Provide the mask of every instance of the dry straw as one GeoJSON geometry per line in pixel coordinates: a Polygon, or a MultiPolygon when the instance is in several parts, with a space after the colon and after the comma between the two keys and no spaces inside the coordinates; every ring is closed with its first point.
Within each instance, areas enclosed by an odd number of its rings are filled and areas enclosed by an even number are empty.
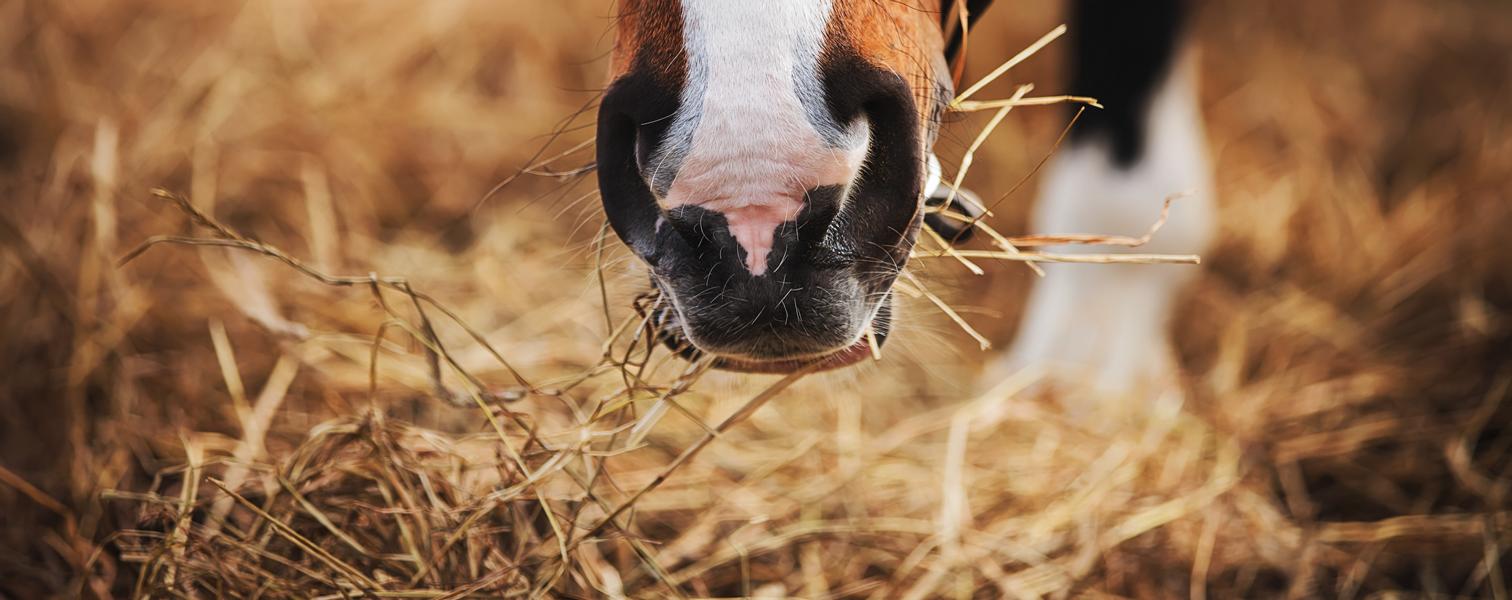
{"type": "MultiPolygon", "coordinates": [[[[667,388],[646,379],[646,367],[656,353],[654,325],[643,309],[639,323],[627,319],[606,342],[603,362],[583,375],[584,380],[614,369],[625,384],[617,393],[604,397],[573,431],[554,434],[576,439],[560,446],[543,440],[525,416],[498,404],[504,397],[567,396],[566,392],[534,386],[481,334],[453,311],[398,276],[330,276],[274,246],[248,238],[208,215],[183,196],[156,189],[154,196],[170,203],[211,236],[153,236],[125,254],[117,264],[126,265],[155,246],[166,244],[220,247],[260,254],[326,286],[367,289],[387,318],[374,337],[370,357],[369,394],[377,394],[380,349],[389,328],[401,331],[424,349],[437,399],[471,401],[491,428],[507,463],[499,466],[493,493],[466,499],[462,482],[428,470],[427,461],[402,458],[432,452],[454,465],[465,461],[433,446],[419,449],[397,444],[409,431],[390,427],[379,410],[343,427],[351,433],[319,440],[337,446],[308,449],[309,454],[334,458],[355,444],[373,449],[352,466],[334,469],[359,475],[366,493],[356,492],[346,509],[331,504],[320,484],[333,465],[304,465],[262,476],[264,495],[255,502],[238,492],[252,478],[246,465],[256,456],[275,400],[258,402],[257,417],[247,405],[223,328],[214,337],[223,375],[242,416],[244,436],[222,482],[192,465],[186,480],[208,479],[221,494],[199,494],[191,484],[177,500],[161,499],[163,508],[182,515],[168,536],[127,533],[122,543],[143,565],[137,591],[152,595],[214,584],[278,595],[316,589],[347,596],[439,597],[506,591],[531,595],[574,588],[604,592],[603,574],[590,572],[581,554],[611,538],[624,539],[666,593],[680,594],[693,575],[670,573],[634,532],[627,519],[640,501],[721,436],[812,371],[799,370],[773,383],[712,427],[679,404],[679,398],[707,369],[707,360],[694,364],[667,388]],[[612,455],[635,450],[670,406],[697,422],[705,432],[637,490],[615,501],[597,484],[612,455]],[[497,360],[518,386],[500,393],[469,373],[439,338],[427,310],[439,312],[497,360]],[[391,522],[390,538],[368,544],[403,551],[383,555],[358,540],[373,533],[352,529],[354,523],[391,522]],[[602,428],[613,417],[621,424],[642,395],[656,396],[655,404],[635,422],[623,445],[617,444],[624,425],[602,428]],[[530,534],[503,542],[490,539],[488,523],[501,535],[526,524],[494,522],[500,512],[528,515],[530,534]],[[576,502],[590,508],[570,510],[551,502],[543,489],[552,479],[575,489],[576,502]],[[213,503],[202,526],[193,526],[185,519],[204,501],[213,503]],[[411,311],[402,312],[385,297],[385,290],[402,295],[411,311]],[[230,521],[232,501],[247,513],[241,522],[230,521]],[[445,373],[464,383],[461,393],[447,387],[445,373]],[[269,571],[262,561],[270,559],[287,570],[269,571]],[[200,551],[188,553],[191,537],[200,551]],[[633,331],[627,344],[618,338],[633,331]]],[[[1169,199],[1158,221],[1142,239],[1086,234],[1005,238],[976,218],[968,225],[986,230],[1004,251],[957,251],[945,240],[935,240],[970,268],[967,257],[1037,262],[1116,263],[1198,263],[1196,256],[1019,253],[1017,245],[1068,244],[1138,246],[1149,240],[1165,220],[1169,199]]],[[[951,189],[961,186],[976,150],[1033,86],[1023,85],[1004,103],[967,151],[951,189]]],[[[916,276],[904,274],[908,283],[986,348],[991,345],[916,276]]],[[[1064,32],[1062,26],[961,94],[963,100],[1064,32]]],[[[536,174],[587,146],[586,142],[520,170],[536,174]]],[[[497,194],[514,175],[485,195],[497,194]]],[[[287,373],[274,388],[287,389],[287,373]]],[[[282,398],[282,391],[264,394],[265,398],[282,398]]],[[[653,295],[636,302],[658,302],[653,295]]]]}
{"type": "MultiPolygon", "coordinates": [[[[1382,48],[1499,57],[1512,43],[1474,7],[1401,1],[1359,16],[1310,2],[1282,12],[1226,1],[1197,30],[1229,45],[1210,44],[1213,131],[1236,142],[1222,150],[1225,238],[1177,319],[1177,348],[1190,372],[1181,395],[1145,394],[1137,402],[1049,384],[1035,371],[993,374],[977,392],[951,383],[973,379],[977,347],[1007,336],[977,305],[1012,308],[1014,290],[1045,262],[1196,263],[1196,256],[1136,255],[1182,200],[1150,198],[1153,225],[1145,236],[1011,235],[1018,202],[987,202],[988,220],[945,212],[980,232],[978,246],[923,239],[896,291],[919,308],[907,323],[940,322],[963,353],[910,347],[930,332],[901,328],[873,364],[838,373],[738,379],[660,349],[650,316],[660,300],[603,227],[574,232],[595,204],[582,176],[590,142],[567,120],[558,145],[520,144],[582,99],[565,91],[597,83],[596,51],[572,46],[602,2],[562,2],[562,17],[443,4],[381,6],[148,4],[0,2],[0,39],[33,59],[6,58],[0,79],[53,129],[0,213],[0,290],[8,373],[0,490],[8,518],[0,551],[0,593],[16,596],[311,598],[634,597],[978,598],[983,597],[1363,597],[1396,593],[1505,598],[1512,435],[1509,420],[1507,209],[1494,199],[1512,184],[1502,99],[1479,78],[1429,64],[1396,94],[1434,126],[1383,133],[1404,62],[1382,48]],[[1439,148],[1443,161],[1394,160],[1387,148],[1439,148]],[[1088,395],[1109,409],[1093,416],[1065,408],[1088,395]],[[1099,245],[1104,254],[1046,252],[1061,245],[1099,245]],[[1027,264],[981,278],[990,259],[1027,264]],[[1301,49],[1298,40],[1325,38],[1340,47],[1301,49]]],[[[1014,195],[1054,150],[1059,126],[1038,133],[1009,110],[1068,101],[1096,111],[1092,98],[1029,96],[1030,88],[973,86],[954,105],[992,125],[959,145],[972,156],[949,183],[971,180],[1014,195]]],[[[992,36],[972,36],[976,55],[1016,56],[998,70],[1039,80],[1038,62],[992,36]]],[[[1034,39],[1051,24],[1038,22],[1004,39],[1034,39]]]]}

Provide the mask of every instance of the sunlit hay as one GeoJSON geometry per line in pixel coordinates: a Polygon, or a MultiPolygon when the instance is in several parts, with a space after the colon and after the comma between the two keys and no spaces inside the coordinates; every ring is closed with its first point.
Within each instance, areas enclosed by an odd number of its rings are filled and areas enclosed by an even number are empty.
{"type": "MultiPolygon", "coordinates": [[[[0,323],[2,327],[0,594],[12,597],[460,597],[464,596],[687,597],[1366,597],[1390,594],[1505,598],[1509,464],[1509,257],[1505,250],[1512,154],[1500,82],[1512,44],[1489,5],[1392,0],[1364,13],[1331,3],[1270,4],[1222,0],[1193,26],[1208,43],[1209,126],[1218,141],[1222,234],[1178,320],[1176,341],[1188,370],[1185,398],[1156,397],[1120,418],[1068,414],[1029,371],[972,387],[979,340],[956,332],[943,355],[904,360],[910,340],[895,334],[876,364],[790,381],[709,374],[657,347],[643,272],[598,221],[573,220],[568,202],[592,208],[585,120],[567,121],[601,85],[604,2],[580,0],[526,12],[463,3],[81,2],[0,1],[0,102],[0,133],[16,111],[35,126],[12,172],[0,151],[0,323]],[[172,240],[117,268],[136,242],[167,233],[172,240]]],[[[978,278],[926,240],[897,293],[917,307],[906,319],[954,329],[926,291],[989,342],[1010,339],[978,306],[1008,313],[1029,274],[970,252],[1031,253],[1038,245],[1096,241],[1122,250],[1142,237],[1018,236],[1027,191],[974,225],[987,239],[956,254],[989,274],[978,278]]],[[[1065,124],[1016,110],[978,150],[971,187],[1002,194],[1024,184],[1065,124]]],[[[1053,9],[1026,5],[972,38],[973,64],[988,67],[1053,27],[1053,9]]],[[[1027,95],[1012,103],[965,99],[961,111],[1048,103],[1027,95]]],[[[1049,59],[1014,65],[1048,91],[1049,59]]]]}
{"type": "MultiPolygon", "coordinates": [[[[367,438],[372,469],[345,468],[325,461],[296,465],[297,472],[274,475],[277,482],[313,520],[368,560],[399,556],[413,568],[399,570],[365,561],[367,569],[359,569],[320,547],[266,507],[277,496],[266,479],[262,484],[268,497],[261,505],[236,492],[248,475],[245,465],[258,456],[267,422],[289,384],[288,367],[276,371],[255,411],[248,406],[223,328],[213,330],[220,365],[247,437],[228,462],[226,482],[211,480],[224,495],[214,499],[206,527],[192,532],[187,516],[197,511],[203,454],[196,445],[185,445],[190,464],[171,535],[127,534],[122,556],[144,563],[138,589],[148,594],[191,590],[248,589],[263,585],[271,574],[251,568],[243,582],[227,576],[223,569],[272,557],[299,575],[262,593],[285,595],[322,590],[331,595],[419,594],[486,591],[523,593],[557,589],[564,575],[576,575],[578,586],[592,581],[592,575],[577,572],[575,550],[586,539],[596,544],[601,533],[625,537],[650,571],[666,584],[663,571],[650,551],[623,530],[619,519],[716,439],[811,371],[802,369],[779,380],[711,428],[677,402],[708,368],[708,361],[695,362],[669,384],[657,384],[651,365],[660,342],[644,310],[606,341],[603,360],[560,388],[541,388],[527,381],[482,335],[457,317],[456,313],[400,278],[335,276],[324,273],[272,246],[249,239],[195,208],[187,199],[158,189],[154,195],[171,203],[214,237],[153,236],[125,254],[119,262],[124,266],[158,245],[218,246],[260,254],[326,286],[366,287],[387,317],[374,337],[369,358],[369,397],[377,395],[380,354],[388,328],[398,330],[422,346],[437,400],[471,399],[495,434],[494,463],[475,466],[469,458],[430,447],[450,470],[490,469],[505,475],[472,491],[482,505],[459,508],[455,491],[443,501],[431,487],[431,477],[414,464],[387,464],[398,451],[367,438]],[[399,518],[388,542],[403,545],[388,553],[364,549],[297,491],[305,469],[393,474],[408,469],[422,489],[405,489],[392,478],[365,501],[396,515],[417,512],[416,498],[430,498],[430,505],[447,513],[468,513],[433,555],[420,540],[434,537],[424,517],[411,527],[399,518]],[[610,508],[595,485],[610,456],[636,449],[670,405],[704,427],[704,435],[681,452],[651,480],[610,508]],[[484,519],[507,502],[501,491],[538,503],[522,511],[550,527],[508,545],[509,556],[490,566],[478,551],[466,550],[454,565],[470,569],[443,577],[443,565],[457,540],[489,529],[518,530],[523,524],[484,519]],[[495,391],[462,367],[437,335],[426,307],[443,315],[489,353],[513,379],[516,387],[495,391]],[[498,403],[523,401],[528,396],[552,397],[571,407],[576,429],[542,435],[529,417],[498,403]],[[566,391],[603,378],[624,380],[624,386],[598,399],[591,413],[580,410],[587,402],[566,391]],[[262,525],[299,551],[311,554],[311,563],[298,565],[287,559],[288,550],[249,545],[262,525]],[[557,479],[555,493],[580,506],[563,524],[542,489],[557,479]],[[406,296],[414,313],[400,312],[384,298],[385,287],[406,296]],[[240,528],[226,521],[233,501],[252,514],[240,528]],[[645,416],[626,418],[637,400],[648,395],[657,399],[645,416]],[[208,542],[198,557],[187,550],[196,531],[208,542]],[[442,366],[464,386],[461,392],[448,388],[442,366]],[[584,501],[599,509],[588,513],[582,522],[577,517],[584,501]],[[512,440],[503,423],[524,434],[512,440]],[[369,572],[385,574],[384,582],[364,575],[369,572]],[[629,437],[620,445],[620,435],[632,423],[629,437]],[[196,571],[199,559],[209,568],[196,571]],[[584,472],[570,471],[579,462],[584,472]],[[582,492],[573,499],[572,485],[582,492]]],[[[111,491],[110,497],[153,499],[111,491]]],[[[343,523],[372,520],[348,514],[343,523]]],[[[656,302],[655,296],[642,296],[637,302],[656,302]]],[[[368,416],[382,422],[381,411],[368,416]]]]}
{"type": "MultiPolygon", "coordinates": [[[[1138,237],[1100,234],[1035,234],[1005,237],[982,220],[950,211],[941,211],[942,216],[961,222],[965,222],[978,229],[987,232],[998,246],[1008,249],[1001,251],[964,250],[951,249],[949,255],[963,261],[973,258],[986,258],[1029,263],[1050,262],[1100,264],[1201,264],[1201,257],[1193,254],[1139,254],[1129,253],[1107,254],[1062,254],[1020,251],[1021,248],[1063,245],[1079,245],[1136,248],[1148,243],[1160,230],[1168,219],[1173,201],[1185,194],[1178,194],[1166,199],[1157,218],[1145,234],[1138,237]]],[[[936,258],[939,254],[915,253],[912,258],[936,258]]]]}
{"type": "MultiPolygon", "coordinates": [[[[808,373],[803,370],[779,380],[711,428],[679,400],[708,368],[708,361],[690,364],[680,376],[664,384],[655,374],[672,359],[672,353],[658,353],[660,337],[650,316],[661,299],[653,292],[635,299],[635,312],[614,327],[603,273],[604,227],[595,243],[596,276],[610,332],[599,363],[549,389],[532,383],[457,313],[400,278],[370,274],[364,277],[330,275],[273,246],[247,238],[195,207],[189,199],[164,191],[154,191],[210,236],[154,236],[128,252],[118,261],[123,267],[157,245],[218,246],[264,256],[326,286],[367,289],[385,317],[373,338],[368,357],[368,397],[377,398],[381,356],[391,330],[419,345],[427,363],[432,397],[478,408],[498,443],[491,469],[502,475],[468,494],[453,477],[451,494],[440,500],[427,475],[414,464],[387,464],[399,451],[370,441],[372,468],[338,470],[393,474],[409,470],[424,489],[405,489],[393,475],[368,495],[367,505],[388,507],[377,512],[415,516],[417,498],[426,497],[445,514],[468,514],[468,518],[452,520],[448,534],[430,529],[447,525],[447,518],[420,517],[412,524],[398,517],[390,536],[368,541],[368,545],[391,546],[388,552],[369,550],[299,492],[301,472],[281,473],[261,481],[265,499],[255,503],[240,492],[249,481],[248,463],[260,457],[269,413],[278,406],[292,377],[287,366],[252,412],[224,329],[213,329],[217,357],[245,436],[230,458],[224,480],[210,479],[220,494],[198,492],[205,454],[197,445],[185,445],[190,465],[175,509],[180,516],[167,537],[142,534],[122,542],[123,556],[142,564],[137,588],[147,593],[248,587],[272,574],[249,567],[250,580],[236,581],[220,569],[243,561],[252,566],[270,557],[299,575],[263,592],[275,595],[318,590],[335,595],[414,594],[473,591],[532,593],[548,590],[605,591],[597,575],[584,571],[577,550],[586,539],[595,546],[603,534],[623,538],[652,579],[672,592],[694,577],[677,578],[620,520],[716,439],[808,373]],[[701,427],[705,433],[671,459],[654,478],[615,503],[595,485],[615,455],[639,448],[671,408],[701,427]],[[467,370],[442,340],[426,308],[441,315],[489,354],[513,381],[513,387],[498,390],[467,370]],[[293,515],[277,515],[273,505],[281,487],[323,530],[309,535],[332,534],[358,555],[344,560],[296,529],[293,515]],[[530,416],[503,405],[531,397],[553,398],[570,409],[574,427],[543,434],[530,416]],[[508,553],[457,546],[480,530],[519,531],[525,524],[488,518],[498,512],[531,514],[531,535],[505,543],[508,553]],[[211,502],[204,527],[194,530],[183,516],[200,511],[200,502],[211,502]],[[575,388],[593,395],[603,381],[623,383],[592,401],[572,393],[575,388]],[[550,487],[577,509],[553,505],[544,489],[550,487]],[[385,288],[409,300],[402,312],[384,296],[385,288]],[[644,415],[635,416],[636,400],[655,399],[644,415]],[[291,549],[308,555],[303,565],[287,557],[291,549]],[[373,564],[371,560],[402,556],[401,564],[373,564]],[[526,503],[517,511],[500,510],[516,498],[526,503]],[[267,547],[276,538],[293,548],[267,547]],[[512,440],[505,424],[524,433],[512,440]],[[196,570],[197,559],[218,569],[196,570]],[[435,538],[446,540],[437,547],[422,541],[435,538]],[[190,543],[197,534],[205,545],[190,543]]],[[[919,279],[905,272],[908,287],[931,302],[987,349],[991,344],[919,279]]],[[[591,139],[522,169],[485,193],[481,204],[521,174],[563,176],[549,165],[587,147],[591,139]]],[[[307,171],[305,193],[313,201],[310,215],[329,214],[327,186],[307,171]]],[[[976,140],[975,150],[1012,107],[1005,104],[976,140]]],[[[484,468],[451,454],[447,464],[454,469],[484,468]]],[[[346,514],[340,523],[372,522],[374,517],[346,514]]],[[[971,163],[969,150],[954,184],[959,185],[971,163]]],[[[1032,261],[1057,261],[1063,257],[1025,254],[1032,261]]],[[[329,244],[316,244],[317,253],[330,256],[329,244]]],[[[1025,84],[1011,100],[1022,98],[1032,87],[1025,84]]],[[[383,422],[382,412],[372,411],[367,419],[383,422]]],[[[1102,238],[1084,236],[1083,243],[1100,243],[1102,238]]],[[[948,249],[951,243],[936,236],[935,242],[948,249]]],[[[882,358],[873,340],[874,358],[882,358]]]]}
{"type": "MultiPolygon", "coordinates": [[[[376,514],[344,514],[335,521],[306,497],[330,498],[317,486],[301,492],[304,463],[260,481],[264,498],[255,503],[240,492],[248,481],[248,463],[259,457],[270,406],[277,408],[292,375],[284,375],[263,394],[254,419],[223,328],[213,335],[221,369],[245,435],[230,457],[224,480],[210,479],[220,495],[199,493],[205,453],[193,444],[185,445],[190,464],[179,500],[165,506],[180,515],[169,536],[127,535],[120,546],[127,561],[141,563],[138,589],[148,593],[261,586],[273,574],[254,566],[270,558],[296,575],[262,591],[273,596],[320,590],[328,595],[459,593],[620,592],[603,586],[617,579],[583,569],[589,559],[578,556],[581,544],[598,545],[605,534],[623,539],[652,581],[671,593],[721,564],[709,559],[689,565],[691,575],[673,571],[621,521],[632,511],[655,512],[638,504],[722,435],[808,373],[801,371],[783,378],[712,427],[683,405],[681,399],[709,367],[707,360],[688,365],[674,380],[663,383],[656,373],[673,360],[671,353],[658,353],[660,336],[650,318],[661,299],[653,292],[635,298],[633,313],[611,328],[599,363],[549,389],[532,383],[478,332],[451,310],[402,279],[371,274],[365,277],[331,276],[273,246],[251,240],[196,208],[187,198],[155,190],[210,236],[154,236],[126,253],[119,264],[126,265],[156,245],[220,246],[262,255],[326,286],[366,288],[385,317],[369,350],[368,396],[377,397],[381,356],[390,329],[419,344],[428,367],[432,397],[476,406],[498,443],[488,463],[431,448],[454,473],[487,468],[500,476],[469,489],[453,474],[447,493],[438,493],[423,465],[394,458],[402,452],[367,438],[369,468],[345,468],[324,460],[320,471],[383,473],[387,479],[358,495],[376,514]],[[600,477],[612,482],[612,457],[638,449],[672,408],[704,430],[702,436],[679,452],[649,481],[615,501],[596,485],[600,477]],[[426,307],[443,315],[498,362],[514,386],[498,390],[465,369],[441,340],[426,307]],[[570,409],[574,426],[543,434],[529,416],[498,402],[518,402],[532,396],[553,398],[570,409]],[[378,531],[377,514],[395,515],[394,527],[363,545],[336,523],[354,524],[378,531]],[[530,534],[479,549],[458,544],[483,532],[522,532],[530,534]],[[291,498],[285,509],[299,508],[321,528],[300,533],[297,514],[275,512],[280,488],[291,498]],[[358,554],[345,557],[311,540],[328,534],[358,554]],[[201,502],[210,502],[205,526],[196,530],[184,516],[199,512],[201,502]],[[402,312],[384,296],[384,288],[409,298],[402,312]],[[593,395],[605,379],[611,386],[594,401],[572,393],[575,388],[593,395]],[[636,400],[654,399],[644,415],[635,415],[636,400]],[[416,514],[424,497],[439,515],[416,514]],[[226,574],[227,566],[249,578],[240,580],[226,574]],[[306,555],[303,563],[289,558],[291,550],[306,555]],[[505,423],[524,434],[512,440],[505,423]],[[454,391],[445,380],[456,380],[463,389],[454,391]],[[550,502],[547,489],[563,503],[550,502]]],[[[966,500],[962,486],[967,425],[991,423],[991,407],[1006,396],[985,398],[951,417],[949,481],[945,489],[947,506],[957,507],[939,522],[952,544],[951,559],[970,554],[959,546],[966,500]]],[[[1003,242],[1012,252],[976,252],[973,256],[1045,262],[1196,262],[1182,257],[1019,254],[1011,238],[1003,242]]],[[[913,273],[904,273],[905,287],[928,300],[986,349],[991,344],[913,273]]],[[[545,168],[587,146],[585,142],[523,168],[483,196],[487,200],[520,174],[562,175],[545,168]]],[[[602,270],[607,230],[601,227],[595,246],[596,275],[607,328],[614,322],[602,270]]],[[[1165,214],[1142,239],[1069,235],[1076,243],[1138,246],[1157,233],[1165,214]]],[[[964,178],[972,155],[1012,107],[1002,106],[968,151],[954,185],[964,178]]],[[[382,427],[383,413],[373,410],[358,428],[382,427]]],[[[930,591],[940,582],[925,575],[909,588],[930,591]]],[[[998,581],[1001,591],[1023,593],[1020,582],[998,581]]],[[[326,201],[323,186],[306,184],[306,193],[326,201]]],[[[1010,100],[1022,98],[1032,87],[1025,84],[1010,100]]],[[[936,237],[935,242],[951,253],[950,242],[936,237]]]]}

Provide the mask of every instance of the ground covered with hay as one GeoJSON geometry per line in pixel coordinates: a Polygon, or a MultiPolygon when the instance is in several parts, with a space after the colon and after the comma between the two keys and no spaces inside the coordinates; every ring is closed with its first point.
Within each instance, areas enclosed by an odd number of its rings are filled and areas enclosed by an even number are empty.
{"type": "MultiPolygon", "coordinates": [[[[602,229],[585,150],[608,42],[610,2],[582,0],[517,7],[481,2],[0,0],[0,463],[0,597],[773,597],[1506,597],[1512,531],[1512,245],[1512,7],[1492,0],[1387,0],[1362,7],[1320,2],[1204,1],[1196,23],[1224,229],[1174,327],[1186,377],[1182,394],[1095,400],[1098,411],[1068,409],[1085,390],[1046,387],[1036,372],[1003,373],[934,298],[994,345],[1006,346],[1032,273],[1020,263],[987,264],[979,277],[952,261],[919,261],[904,291],[908,318],[875,364],[812,377],[734,377],[666,356],[643,331],[645,277],[602,229]]],[[[1014,110],[977,154],[971,187],[1000,195],[1031,175],[1068,120],[1061,106],[1014,110]]],[[[971,39],[978,75],[1058,24],[1057,7],[1002,2],[971,39]]],[[[1006,97],[1022,82],[1059,94],[1054,42],[981,96],[1006,97]]],[[[1033,177],[990,224],[1003,233],[1024,233],[1033,177]]],[[[952,163],[981,129],[986,114],[953,123],[941,147],[952,163]]]]}

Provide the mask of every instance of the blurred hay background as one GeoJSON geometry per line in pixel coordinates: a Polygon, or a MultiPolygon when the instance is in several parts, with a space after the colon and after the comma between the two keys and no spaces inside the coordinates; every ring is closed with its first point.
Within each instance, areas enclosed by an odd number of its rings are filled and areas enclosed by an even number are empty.
{"type": "MultiPolygon", "coordinates": [[[[1021,596],[1362,597],[1384,594],[1506,598],[1512,470],[1512,249],[1512,6],[1500,1],[1205,2],[1194,29],[1204,44],[1204,96],[1217,167],[1224,233],[1176,323],[1188,393],[1091,416],[1066,413],[1056,399],[1026,391],[1032,372],[999,383],[975,378],[988,355],[925,302],[916,300],[882,364],[801,380],[607,525],[599,525],[704,433],[773,379],[704,375],[639,445],[631,427],[684,367],[653,360],[642,382],[605,363],[605,344],[644,282],[613,242],[601,250],[592,179],[531,175],[487,195],[519,168],[585,141],[609,43],[607,0],[550,3],[110,0],[0,0],[0,467],[0,596],[427,597],[545,593],[566,597],[632,596],[975,597],[1021,596]],[[123,268],[116,261],[153,234],[210,235],[150,189],[179,191],[199,210],[328,274],[401,277],[457,314],[529,382],[526,387],[463,327],[397,292],[323,285],[267,258],[224,248],[156,247],[123,268]],[[456,366],[435,389],[423,342],[427,322],[456,366]]],[[[1030,274],[1008,263],[979,278],[937,261],[916,273],[1000,346],[1007,345],[1030,274]]],[[[1018,109],[979,154],[969,182],[976,190],[1005,191],[1032,170],[1066,121],[1058,107],[1018,109]]],[[[977,73],[1016,52],[1060,21],[1054,3],[1001,3],[972,38],[977,73]]],[[[1059,91],[1055,45],[989,91],[1032,80],[1044,94],[1059,91]]],[[[954,125],[941,147],[955,157],[981,126],[974,116],[954,125]]],[[[1033,185],[993,225],[1021,233],[1033,185]]],[[[580,151],[552,165],[567,172],[592,160],[580,151]]],[[[636,355],[624,333],[611,354],[636,355]]]]}

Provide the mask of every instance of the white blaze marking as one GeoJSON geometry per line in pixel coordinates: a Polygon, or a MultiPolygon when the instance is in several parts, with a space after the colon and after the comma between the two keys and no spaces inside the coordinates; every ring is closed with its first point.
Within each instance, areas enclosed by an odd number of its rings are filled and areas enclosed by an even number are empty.
{"type": "Polygon", "coordinates": [[[746,266],[754,275],[763,275],[777,225],[795,218],[804,206],[805,191],[822,185],[849,185],[864,160],[869,134],[863,119],[847,131],[840,131],[829,121],[818,67],[832,6],[831,0],[684,0],[683,5],[684,33],[689,70],[680,108],[656,156],[648,162],[645,177],[666,208],[692,204],[724,214],[733,236],[746,252],[746,266]]]}

